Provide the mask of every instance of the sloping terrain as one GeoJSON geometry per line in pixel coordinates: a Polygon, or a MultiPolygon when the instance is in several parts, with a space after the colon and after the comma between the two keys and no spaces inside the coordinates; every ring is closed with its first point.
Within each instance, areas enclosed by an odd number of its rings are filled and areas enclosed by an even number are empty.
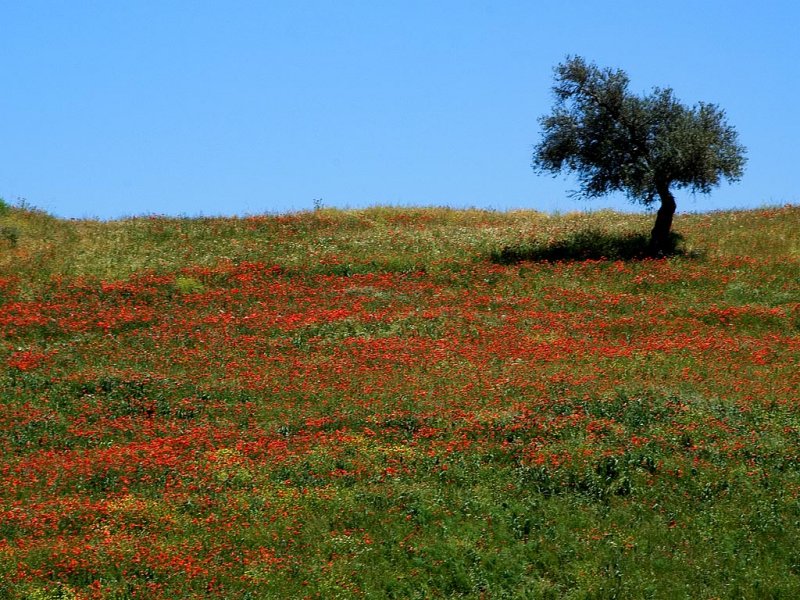
{"type": "Polygon", "coordinates": [[[651,216],[602,213],[551,216],[534,213],[382,208],[239,218],[170,219],[156,216],[109,222],[59,220],[40,212],[4,207],[0,220],[0,598],[449,598],[751,598],[800,597],[800,207],[678,216],[674,229],[683,237],[674,257],[642,260],[631,249],[649,229],[651,216]]]}

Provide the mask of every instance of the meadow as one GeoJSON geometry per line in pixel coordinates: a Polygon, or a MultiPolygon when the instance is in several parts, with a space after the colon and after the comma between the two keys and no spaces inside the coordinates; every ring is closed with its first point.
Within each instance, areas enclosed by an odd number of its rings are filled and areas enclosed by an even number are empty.
{"type": "Polygon", "coordinates": [[[682,237],[675,255],[656,260],[635,251],[653,216],[602,212],[574,214],[382,207],[229,218],[137,217],[115,221],[61,220],[31,208],[0,205],[0,599],[179,598],[553,598],[799,598],[800,583],[800,206],[676,216],[675,229],[682,237]]]}

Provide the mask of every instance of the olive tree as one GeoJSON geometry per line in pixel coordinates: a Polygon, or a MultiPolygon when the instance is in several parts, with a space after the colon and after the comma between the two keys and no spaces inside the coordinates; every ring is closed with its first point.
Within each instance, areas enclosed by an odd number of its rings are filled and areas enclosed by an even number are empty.
{"type": "Polygon", "coordinates": [[[602,69],[580,57],[568,57],[565,62],[556,66],[554,90],[556,102],[551,114],[541,118],[542,140],[535,146],[532,166],[536,172],[557,174],[563,171],[575,174],[580,184],[578,195],[596,197],[615,191],[623,191],[631,201],[649,205],[659,198],[660,205],[651,234],[651,250],[660,255],[668,249],[676,203],[671,189],[687,188],[695,192],[707,193],[724,178],[734,182],[741,177],[745,161],[745,148],[738,142],[736,130],[725,122],[725,113],[718,106],[701,102],[691,108],[679,102],[670,88],[654,88],[649,94],[640,96],[629,92],[629,78],[623,70],[602,69]]]}

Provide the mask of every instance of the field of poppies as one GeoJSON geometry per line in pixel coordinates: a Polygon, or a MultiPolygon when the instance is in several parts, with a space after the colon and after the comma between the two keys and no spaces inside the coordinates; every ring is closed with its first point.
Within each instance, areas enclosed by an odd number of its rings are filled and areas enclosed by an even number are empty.
{"type": "Polygon", "coordinates": [[[0,599],[167,598],[798,598],[800,585],[800,206],[677,216],[675,228],[682,237],[677,255],[661,259],[640,258],[635,250],[653,217],[606,212],[549,216],[533,212],[382,208],[229,218],[140,217],[111,222],[58,220],[40,211],[0,204],[0,599]]]}

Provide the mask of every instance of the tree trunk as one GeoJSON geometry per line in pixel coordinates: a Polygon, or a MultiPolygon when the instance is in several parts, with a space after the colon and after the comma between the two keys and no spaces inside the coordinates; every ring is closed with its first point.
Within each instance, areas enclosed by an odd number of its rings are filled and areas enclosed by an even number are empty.
{"type": "Polygon", "coordinates": [[[651,250],[655,256],[663,256],[672,250],[671,233],[671,229],[673,218],[676,208],[676,203],[674,198],[669,189],[669,184],[657,184],[657,191],[661,201],[661,205],[657,213],[655,224],[651,232],[651,250]]]}

